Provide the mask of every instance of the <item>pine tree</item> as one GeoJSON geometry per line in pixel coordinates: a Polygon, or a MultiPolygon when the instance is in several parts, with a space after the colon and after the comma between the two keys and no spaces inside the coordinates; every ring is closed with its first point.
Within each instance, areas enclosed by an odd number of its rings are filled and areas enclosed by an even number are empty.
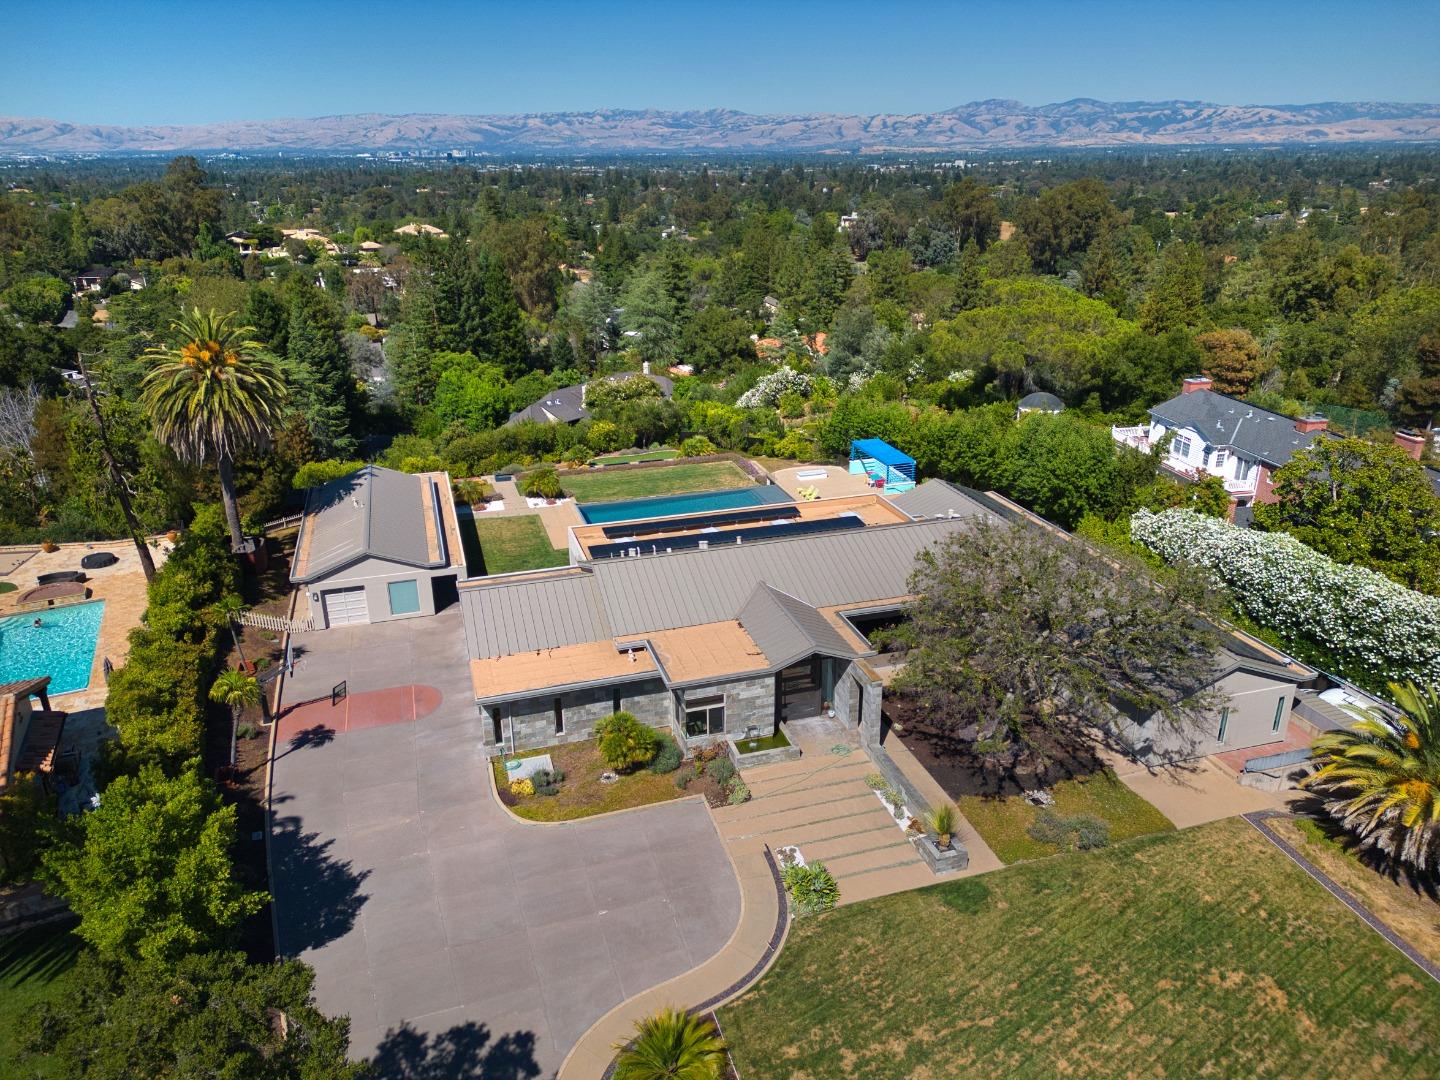
{"type": "Polygon", "coordinates": [[[288,359],[292,365],[302,407],[310,427],[317,451],[323,457],[347,457],[355,452],[357,444],[352,432],[352,418],[356,395],[349,357],[342,340],[340,316],[327,298],[313,289],[307,289],[298,296],[291,309],[288,331],[288,359]]]}

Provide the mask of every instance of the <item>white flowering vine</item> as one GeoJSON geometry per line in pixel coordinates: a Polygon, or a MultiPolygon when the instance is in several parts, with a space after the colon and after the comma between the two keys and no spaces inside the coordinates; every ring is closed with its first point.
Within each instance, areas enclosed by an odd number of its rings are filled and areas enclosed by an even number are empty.
{"type": "Polygon", "coordinates": [[[775,371],[763,377],[737,400],[737,405],[742,408],[774,407],[783,393],[796,392],[808,398],[812,390],[812,381],[810,376],[785,365],[775,371]]]}

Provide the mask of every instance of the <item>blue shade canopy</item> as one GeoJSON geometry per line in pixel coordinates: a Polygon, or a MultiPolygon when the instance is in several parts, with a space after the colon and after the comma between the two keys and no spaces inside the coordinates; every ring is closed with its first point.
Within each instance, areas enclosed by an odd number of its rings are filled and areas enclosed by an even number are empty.
{"type": "Polygon", "coordinates": [[[915,459],[901,452],[883,440],[873,438],[852,440],[851,447],[851,458],[868,458],[894,468],[915,467],[915,459]]]}

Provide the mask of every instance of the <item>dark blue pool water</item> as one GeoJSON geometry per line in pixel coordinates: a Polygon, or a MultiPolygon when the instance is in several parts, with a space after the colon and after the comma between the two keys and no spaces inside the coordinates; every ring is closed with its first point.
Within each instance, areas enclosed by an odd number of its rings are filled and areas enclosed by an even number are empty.
{"type": "Polygon", "coordinates": [[[578,508],[586,523],[597,524],[728,510],[739,508],[792,502],[791,498],[779,486],[758,486],[600,503],[579,504],[578,508]]]}

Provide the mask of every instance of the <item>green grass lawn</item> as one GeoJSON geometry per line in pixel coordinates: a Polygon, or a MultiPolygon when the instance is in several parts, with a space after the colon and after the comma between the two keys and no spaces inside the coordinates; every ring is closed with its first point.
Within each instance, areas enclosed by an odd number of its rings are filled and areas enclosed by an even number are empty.
{"type": "Polygon", "coordinates": [[[591,464],[602,465],[610,465],[669,460],[679,456],[679,451],[671,449],[662,449],[635,454],[606,456],[592,459],[591,464]]]}
{"type": "Polygon", "coordinates": [[[740,1075],[775,1078],[1018,1077],[1082,1076],[1431,1077],[1440,1052],[1440,988],[1242,821],[1232,819],[851,905],[795,924],[776,964],[751,992],[719,1014],[740,1075]]]}
{"type": "Polygon", "coordinates": [[[18,1026],[23,1015],[30,1007],[61,992],[68,982],[81,942],[71,934],[68,924],[50,924],[0,938],[0,1077],[46,1077],[59,1075],[43,1061],[30,1062],[22,1069],[16,1061],[18,1026]]]}
{"type": "Polygon", "coordinates": [[[485,574],[494,574],[564,565],[568,563],[567,553],[553,547],[538,515],[529,514],[506,517],[477,517],[474,523],[485,574]]]}
{"type": "MultiPolygon", "coordinates": [[[[676,773],[660,774],[650,772],[648,768],[622,775],[612,783],[601,784],[598,777],[607,770],[594,739],[513,754],[520,758],[549,753],[553,767],[565,773],[565,779],[555,795],[520,796],[511,810],[520,817],[537,821],[564,821],[681,798],[688,793],[675,785],[676,773]]],[[[503,761],[497,757],[492,765],[497,784],[502,790],[508,786],[503,761]]]]}
{"type": "Polygon", "coordinates": [[[714,461],[660,466],[651,468],[608,472],[602,469],[590,473],[565,475],[562,480],[565,490],[581,502],[603,502],[645,497],[750,486],[754,482],[731,461],[714,461]]]}
{"type": "MultiPolygon", "coordinates": [[[[1128,788],[1108,769],[1080,780],[1062,781],[1050,789],[1055,801],[1055,811],[1064,816],[1089,814],[1109,822],[1111,842],[1151,833],[1174,830],[1173,824],[1154,807],[1128,788]]],[[[1057,854],[1058,847],[1032,839],[1027,830],[1042,810],[1020,797],[991,798],[963,795],[957,802],[958,808],[1005,864],[1057,854]]]]}
{"type": "Polygon", "coordinates": [[[14,591],[17,589],[17,585],[13,582],[7,581],[0,581],[0,593],[4,593],[14,591]]]}

